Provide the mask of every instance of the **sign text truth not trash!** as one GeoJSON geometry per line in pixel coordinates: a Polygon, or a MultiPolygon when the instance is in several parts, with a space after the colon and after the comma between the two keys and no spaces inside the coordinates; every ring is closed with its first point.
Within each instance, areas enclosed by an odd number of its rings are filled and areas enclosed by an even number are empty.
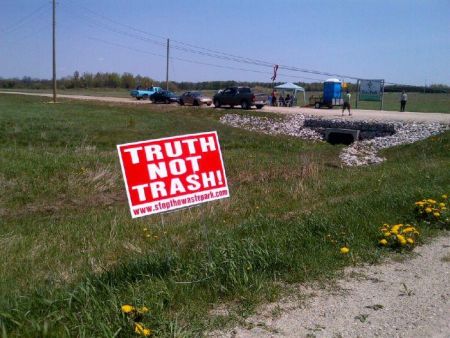
{"type": "Polygon", "coordinates": [[[174,210],[210,201],[229,197],[229,193],[217,132],[209,132],[171,137],[117,145],[131,213],[133,218],[174,210]]]}

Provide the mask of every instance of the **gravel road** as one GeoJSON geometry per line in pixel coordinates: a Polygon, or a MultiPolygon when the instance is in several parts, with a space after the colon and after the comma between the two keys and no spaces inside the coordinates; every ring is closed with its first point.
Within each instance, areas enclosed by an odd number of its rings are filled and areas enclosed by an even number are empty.
{"type": "Polygon", "coordinates": [[[413,257],[408,257],[401,261],[389,261],[377,266],[366,266],[346,269],[337,284],[329,287],[309,286],[297,286],[298,290],[304,297],[299,300],[285,300],[264,306],[255,316],[247,319],[245,327],[237,327],[226,332],[212,334],[212,336],[249,338],[280,337],[450,337],[450,238],[448,232],[445,237],[438,238],[431,243],[417,248],[413,257]]]}
{"type": "MultiPolygon", "coordinates": [[[[432,122],[438,122],[450,124],[450,114],[440,113],[399,112],[372,110],[363,110],[353,109],[351,117],[347,116],[341,117],[341,110],[318,109],[295,107],[290,108],[284,107],[277,107],[265,106],[262,111],[267,112],[271,112],[283,114],[302,114],[306,116],[312,116],[316,117],[320,116],[326,118],[334,119],[338,118],[354,120],[401,121],[432,122]]],[[[108,102],[136,104],[149,104],[149,101],[138,101],[132,98],[104,97],[99,96],[75,95],[69,95],[57,94],[61,98],[83,100],[90,100],[108,102]]],[[[4,91],[0,91],[0,94],[14,94],[38,96],[52,97],[52,94],[4,91]]],[[[202,107],[206,109],[213,109],[206,107],[202,107]]]]}

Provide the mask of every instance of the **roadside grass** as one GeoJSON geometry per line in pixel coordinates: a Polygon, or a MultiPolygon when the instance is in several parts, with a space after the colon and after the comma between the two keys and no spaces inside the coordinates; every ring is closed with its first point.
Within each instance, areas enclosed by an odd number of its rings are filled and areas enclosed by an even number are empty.
{"type": "MultiPolygon", "coordinates": [[[[413,112],[419,112],[450,113],[450,94],[442,93],[423,93],[413,92],[408,94],[408,99],[406,107],[406,111],[413,112]]],[[[400,93],[388,92],[384,94],[383,111],[400,111],[400,93]]],[[[380,110],[380,102],[366,101],[358,101],[358,109],[380,110]]],[[[352,98],[351,100],[352,108],[356,108],[356,99],[357,93],[351,92],[352,98]]],[[[317,96],[323,94],[320,92],[306,92],[306,101],[308,102],[309,97],[313,95],[317,96]]],[[[334,109],[342,109],[340,106],[334,109]]]]}
{"type": "MultiPolygon", "coordinates": [[[[89,88],[85,89],[81,88],[76,88],[74,89],[58,89],[57,93],[64,95],[78,95],[97,96],[101,96],[121,97],[126,98],[130,97],[130,90],[122,88],[89,88]]],[[[10,89],[2,88],[0,91],[20,92],[35,93],[40,93],[51,94],[53,93],[52,89],[29,89],[23,88],[25,89],[16,88],[10,89]]]]}
{"type": "MultiPolygon", "coordinates": [[[[282,295],[286,284],[329,279],[346,265],[377,261],[383,253],[377,246],[378,228],[384,222],[402,222],[413,218],[413,203],[424,197],[432,197],[450,190],[448,170],[450,147],[450,132],[420,142],[383,151],[388,160],[381,165],[361,168],[341,168],[338,157],[341,146],[303,141],[289,137],[274,137],[228,127],[217,122],[223,112],[201,109],[161,109],[151,106],[112,106],[100,103],[63,101],[58,104],[48,104],[44,98],[0,95],[0,257],[0,328],[3,337],[91,337],[134,336],[131,326],[120,310],[122,304],[147,305],[151,312],[145,322],[160,337],[195,337],[249,315],[260,302],[271,301],[282,295]],[[132,220],[128,210],[115,144],[209,130],[218,130],[232,198],[173,213],[132,220]],[[223,303],[230,309],[227,315],[212,315],[211,310],[223,303]],[[351,255],[340,255],[339,248],[345,244],[351,249],[351,255]]],[[[421,231],[425,239],[435,235],[438,230],[425,228],[421,231]]]]}

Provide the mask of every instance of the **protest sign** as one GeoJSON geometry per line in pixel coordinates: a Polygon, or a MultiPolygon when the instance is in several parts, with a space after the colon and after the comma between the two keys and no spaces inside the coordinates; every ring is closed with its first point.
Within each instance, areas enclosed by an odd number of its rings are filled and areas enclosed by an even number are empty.
{"type": "Polygon", "coordinates": [[[217,132],[209,132],[171,137],[117,145],[131,213],[133,218],[174,210],[210,201],[229,197],[229,193],[217,132]]]}

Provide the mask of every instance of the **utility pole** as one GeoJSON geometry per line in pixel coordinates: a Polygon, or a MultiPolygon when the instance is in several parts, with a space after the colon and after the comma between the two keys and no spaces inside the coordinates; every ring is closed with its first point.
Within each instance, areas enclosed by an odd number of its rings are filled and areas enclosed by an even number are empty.
{"type": "Polygon", "coordinates": [[[168,38],[167,41],[167,52],[166,69],[166,90],[170,89],[169,88],[169,44],[170,42],[168,38]]]}
{"type": "Polygon", "coordinates": [[[56,48],[55,44],[56,40],[55,38],[56,20],[56,0],[53,0],[53,41],[52,45],[53,49],[53,103],[56,103],[56,86],[57,88],[56,81],[56,48]]]}

